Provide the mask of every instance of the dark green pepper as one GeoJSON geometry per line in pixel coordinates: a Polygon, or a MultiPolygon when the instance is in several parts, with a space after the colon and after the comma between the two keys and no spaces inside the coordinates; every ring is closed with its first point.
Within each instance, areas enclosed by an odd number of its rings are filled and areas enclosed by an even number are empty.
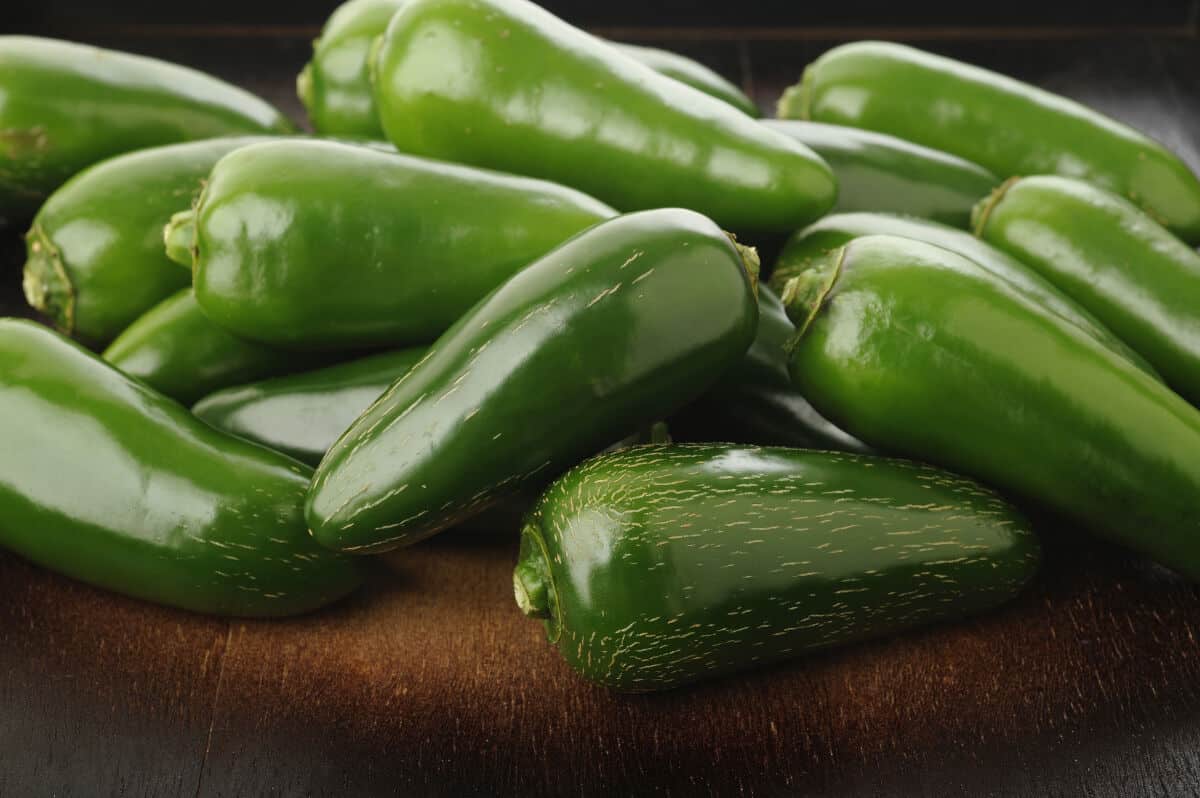
{"type": "Polygon", "coordinates": [[[624,211],[677,206],[703,212],[734,233],[789,232],[827,212],[836,199],[836,184],[827,164],[806,147],[719,100],[661,74],[525,0],[410,0],[393,18],[371,64],[376,103],[386,136],[403,152],[537,176],[574,186],[624,211]]]}
{"type": "Polygon", "coordinates": [[[842,124],[883,132],[958,155],[984,166],[1002,178],[1035,174],[1058,174],[1085,179],[1128,198],[1187,241],[1200,241],[1200,181],[1185,163],[1159,143],[1129,127],[1073,101],[993,72],[898,44],[859,41],[832,49],[807,67],[801,82],[780,99],[778,116],[842,124]]]}
{"type": "Polygon", "coordinates": [[[431,342],[496,285],[574,234],[616,212],[582,193],[551,183],[326,141],[293,140],[259,143],[235,152],[218,162],[194,210],[177,214],[167,232],[169,254],[177,261],[193,263],[196,298],[212,321],[247,339],[292,348],[337,348],[431,342]]]}
{"type": "Polygon", "coordinates": [[[347,594],[361,582],[360,564],[320,547],[309,536],[300,510],[312,470],[296,461],[212,429],[175,402],[130,379],[51,330],[26,320],[0,319],[0,430],[5,456],[0,459],[0,544],[47,568],[126,595],[199,612],[240,616],[284,616],[313,610],[347,594]]]}
{"type": "Polygon", "coordinates": [[[867,452],[869,447],[838,428],[818,413],[793,385],[788,372],[787,346],[796,331],[777,295],[764,284],[758,287],[758,324],[755,339],[739,363],[720,378],[709,392],[673,416],[670,425],[672,433],[678,440],[734,442],[867,452]]]}
{"type": "Polygon", "coordinates": [[[158,391],[188,405],[217,390],[267,377],[297,372],[321,364],[322,359],[309,354],[284,352],[238,338],[211,322],[199,308],[191,289],[187,287],[148,311],[113,341],[103,354],[103,358],[130,376],[138,378],[158,391]]]}
{"type": "Polygon", "coordinates": [[[754,337],[757,315],[753,289],[758,260],[749,249],[743,252],[710,220],[687,210],[664,209],[631,214],[598,224],[527,267],[486,297],[433,345],[426,359],[391,387],[332,447],[319,466],[305,513],[316,540],[334,549],[364,552],[411,544],[465,519],[498,500],[557,473],[625,433],[662,418],[702,392],[741,358],[754,337]]]}
{"type": "Polygon", "coordinates": [[[781,297],[799,328],[790,363],[792,377],[814,406],[846,430],[881,449],[946,467],[1048,508],[1098,534],[1142,552],[1196,580],[1200,570],[1200,411],[1096,340],[962,256],[922,242],[891,236],[866,236],[811,262],[807,270],[783,281],[781,297]]]}
{"type": "Polygon", "coordinates": [[[45,197],[81,169],[111,156],[143,148],[191,140],[249,133],[292,132],[295,127],[267,103],[243,90],[195,70],[145,57],[51,39],[23,36],[0,36],[0,216],[15,222],[26,220],[45,197]]]}
{"type": "Polygon", "coordinates": [[[834,210],[842,212],[869,211],[895,212],[930,219],[961,228],[968,227],[972,207],[1000,183],[1000,179],[979,165],[950,154],[888,135],[846,126],[794,120],[763,120],[765,124],[803,143],[823,158],[831,167],[838,183],[838,199],[834,210]]]}
{"type": "Polygon", "coordinates": [[[1195,404],[1200,402],[1200,256],[1127,200],[1086,182],[1054,176],[1036,176],[1011,180],[978,207],[974,226],[977,236],[1026,263],[1092,313],[1141,354],[1163,375],[1167,383],[1195,404]]]}
{"type": "Polygon", "coordinates": [[[527,615],[544,619],[548,636],[575,670],[601,685],[628,693],[661,690],[798,656],[808,652],[980,612],[1011,600],[1036,572],[1040,548],[1025,519],[993,492],[967,479],[918,463],[858,455],[712,444],[642,446],[588,460],[552,484],[527,517],[513,583],[517,602],[527,615]]]}
{"type": "Polygon", "coordinates": [[[30,305],[48,316],[61,332],[93,345],[105,345],[148,309],[191,283],[190,275],[171,262],[163,251],[163,228],[175,212],[190,205],[216,161],[229,152],[259,139],[247,137],[204,140],[147,149],[108,159],[81,172],[55,191],[40,209],[26,237],[27,257],[24,273],[24,290],[30,305]]]}
{"type": "Polygon", "coordinates": [[[926,220],[876,213],[849,213],[828,216],[792,236],[779,255],[776,272],[785,277],[805,269],[811,260],[836,249],[855,238],[878,234],[894,235],[936,245],[964,256],[1011,284],[1027,297],[1041,304],[1062,318],[1074,324],[1105,345],[1157,379],[1158,375],[1148,362],[1089,312],[1023,262],[963,231],[926,220]]]}
{"type": "MultiPolygon", "coordinates": [[[[321,135],[357,138],[382,138],[383,131],[378,119],[371,90],[368,59],[374,40],[384,33],[391,18],[408,0],[349,0],[337,8],[329,18],[313,48],[313,57],[297,78],[297,93],[305,107],[316,131],[321,135]]],[[[753,116],[759,116],[758,108],[736,86],[706,67],[679,54],[655,48],[613,43],[616,47],[660,73],[681,81],[722,100],[753,116]]]]}
{"type": "Polygon", "coordinates": [[[196,415],[217,428],[264,445],[316,466],[328,449],[385,390],[418,362],[428,351],[423,346],[379,354],[313,371],[279,377],[221,390],[204,398],[192,408],[196,415]]]}

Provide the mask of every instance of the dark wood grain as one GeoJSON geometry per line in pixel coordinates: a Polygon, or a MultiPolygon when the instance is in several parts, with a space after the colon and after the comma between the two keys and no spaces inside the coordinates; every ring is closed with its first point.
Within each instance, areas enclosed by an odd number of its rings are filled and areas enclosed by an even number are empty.
{"type": "MultiPolygon", "coordinates": [[[[1048,559],[1035,585],[1015,604],[983,618],[837,651],[765,671],[662,696],[620,697],[580,682],[546,643],[538,626],[521,618],[510,596],[513,530],[445,536],[383,560],[367,589],[328,611],[284,622],[221,621],[162,609],[88,588],[0,554],[0,795],[337,795],[828,795],[1167,796],[1200,794],[1200,591],[1141,559],[1043,521],[1048,559]]],[[[1122,37],[1059,42],[936,40],[930,48],[1002,69],[1082,99],[1151,132],[1198,165],[1200,43],[1194,40],[1122,37]]],[[[290,83],[307,45],[289,38],[146,40],[111,37],[101,42],[185,61],[249,85],[296,114],[290,83]]],[[[830,42],[688,42],[684,49],[743,84],[764,107],[830,42]]],[[[19,310],[17,242],[10,231],[0,249],[0,313],[19,310]]]]}

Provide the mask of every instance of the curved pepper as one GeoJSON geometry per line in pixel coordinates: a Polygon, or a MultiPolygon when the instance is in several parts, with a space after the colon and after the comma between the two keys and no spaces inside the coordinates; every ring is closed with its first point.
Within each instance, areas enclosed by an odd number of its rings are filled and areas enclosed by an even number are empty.
{"type": "Polygon", "coordinates": [[[190,288],[185,288],[149,310],[112,342],[103,354],[103,358],[128,375],[139,379],[156,390],[182,403],[189,404],[216,390],[258,379],[305,370],[326,361],[328,357],[277,350],[235,337],[209,320],[199,307],[190,288]]]}
{"type": "Polygon", "coordinates": [[[1147,361],[1088,311],[1023,262],[966,232],[926,220],[876,213],[849,213],[828,216],[792,236],[780,253],[775,270],[781,284],[788,276],[805,270],[810,261],[840,247],[852,239],[875,234],[894,235],[936,245],[963,255],[1015,287],[1023,294],[1078,327],[1158,380],[1160,376],[1147,361]]]}
{"type": "Polygon", "coordinates": [[[783,281],[782,298],[799,330],[789,363],[793,380],[820,411],[852,433],[884,450],[923,460],[973,476],[1013,496],[1043,505],[1100,535],[1144,553],[1196,580],[1200,571],[1200,413],[1172,391],[1095,340],[958,254],[922,242],[890,236],[867,236],[812,262],[809,269],[783,281]]]}
{"type": "Polygon", "coordinates": [[[732,442],[865,452],[870,450],[868,446],[837,427],[819,414],[792,384],[788,371],[787,346],[796,331],[777,295],[764,284],[758,288],[758,324],[755,339],[739,363],[720,378],[710,391],[672,416],[670,422],[671,433],[678,440],[732,442]]]}
{"type": "Polygon", "coordinates": [[[170,257],[193,265],[196,300],[214,322],[247,339],[290,348],[325,349],[373,345],[388,346],[432,341],[498,284],[569,237],[616,212],[582,193],[552,183],[325,141],[293,140],[254,144],[218,161],[194,210],[177,214],[166,233],[170,257]]]}
{"type": "Polygon", "coordinates": [[[318,542],[339,550],[369,552],[410,544],[465,519],[499,499],[550,477],[626,432],[664,417],[702,392],[741,357],[753,340],[758,312],[752,287],[758,259],[740,251],[712,221],[687,210],[667,209],[626,215],[597,225],[525,268],[483,300],[433,345],[426,359],[390,388],[334,445],[318,467],[305,514],[318,542]]]}
{"type": "Polygon", "coordinates": [[[953,155],[888,135],[846,126],[794,120],[762,120],[764,124],[793,138],[812,149],[830,165],[838,184],[837,212],[873,211],[892,212],[927,218],[964,229],[969,225],[971,208],[1002,181],[979,165],[953,155]]]}
{"type": "Polygon", "coordinates": [[[1026,519],[993,492],[969,480],[918,463],[857,455],[711,444],[642,446],[595,458],[569,471],[548,489],[526,519],[513,584],[517,602],[527,615],[544,619],[548,636],[571,666],[592,681],[625,693],[661,690],[802,655],[808,652],[984,611],[1011,599],[1033,577],[1040,549],[1026,519]]]}
{"type": "Polygon", "coordinates": [[[1145,357],[1173,388],[1195,404],[1200,402],[1200,256],[1128,201],[1090,183],[1053,176],[1037,176],[1011,180],[976,208],[975,231],[982,239],[1020,259],[1079,303],[1145,357]]]}
{"type": "Polygon", "coordinates": [[[297,462],[212,429],[175,402],[130,379],[47,328],[26,320],[0,319],[0,430],[5,456],[0,459],[0,545],[48,568],[122,594],[199,612],[240,616],[283,616],[314,610],[351,592],[363,578],[357,562],[317,546],[307,532],[300,509],[312,470],[297,462]]]}
{"type": "MultiPolygon", "coordinates": [[[[385,32],[388,21],[408,0],[349,0],[336,8],[323,27],[320,38],[314,42],[312,59],[297,77],[297,93],[305,107],[316,131],[321,135],[357,138],[382,138],[383,131],[378,119],[371,90],[368,63],[373,41],[385,32]]],[[[734,85],[707,67],[691,59],[670,51],[630,44],[612,43],[615,47],[659,72],[694,87],[728,103],[753,116],[759,116],[758,107],[734,85]]]]}
{"type": "Polygon", "coordinates": [[[426,347],[414,347],[375,355],[311,371],[273,378],[221,390],[202,399],[192,408],[195,415],[217,428],[276,450],[315,466],[334,442],[394,382],[410,370],[426,353],[426,347]]]}
{"type": "Polygon", "coordinates": [[[26,36],[0,36],[0,189],[0,217],[22,222],[50,192],[87,166],[111,156],[143,148],[191,140],[250,133],[284,133],[294,131],[293,125],[269,104],[247,92],[201,72],[150,58],[51,39],[26,36]]]}
{"type": "Polygon", "coordinates": [[[1200,241],[1200,180],[1178,156],[1144,134],[1073,101],[990,71],[902,45],[878,42],[858,42],[834,48],[808,66],[801,82],[786,92],[779,102],[779,116],[835,123],[884,132],[958,155],[984,166],[1002,178],[1035,174],[1058,174],[1085,179],[1128,198],[1190,243],[1200,241]]]}
{"type": "Polygon", "coordinates": [[[374,97],[386,135],[401,151],[545,178],[581,189],[623,211],[676,206],[698,210],[737,234],[790,231],[824,214],[836,200],[836,184],[828,166],[808,148],[706,94],[664,76],[525,0],[411,0],[393,18],[372,63],[374,97]]]}
{"type": "Polygon", "coordinates": [[[108,159],[81,172],[55,191],[42,206],[26,236],[25,293],[30,305],[49,317],[60,332],[94,345],[106,344],[149,308],[190,284],[190,275],[179,269],[164,255],[162,232],[173,213],[189,206],[215,163],[226,153],[259,139],[251,136],[190,142],[147,149],[108,159]]]}

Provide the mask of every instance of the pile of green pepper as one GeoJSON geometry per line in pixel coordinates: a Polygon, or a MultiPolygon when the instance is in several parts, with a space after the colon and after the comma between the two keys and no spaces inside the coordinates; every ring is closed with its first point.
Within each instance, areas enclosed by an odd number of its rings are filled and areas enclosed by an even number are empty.
{"type": "Polygon", "coordinates": [[[296,85],[316,135],[305,136],[268,104],[214,78],[163,62],[30,36],[0,36],[0,221],[28,226],[24,294],[54,326],[0,319],[0,546],[66,575],[139,598],[204,613],[272,617],[315,610],[357,587],[369,554],[409,545],[498,508],[520,510],[520,548],[512,579],[516,601],[583,676],[620,691],[655,691],[991,608],[1014,598],[1037,572],[1039,541],[1022,508],[1045,509],[1196,580],[1200,573],[1200,217],[1200,179],[1164,146],[1079,104],[985,70],[899,45],[863,41],[832,49],[811,64],[768,121],[735,85],[682,55],[594,38],[526,0],[349,0],[332,15],[296,85]],[[762,265],[753,244],[762,236],[790,236],[775,263],[762,265]]]}

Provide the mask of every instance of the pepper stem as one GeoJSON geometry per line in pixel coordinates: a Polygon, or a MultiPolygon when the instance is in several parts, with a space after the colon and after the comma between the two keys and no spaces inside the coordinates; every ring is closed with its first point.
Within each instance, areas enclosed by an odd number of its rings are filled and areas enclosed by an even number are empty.
{"type": "Polygon", "coordinates": [[[526,616],[544,620],[550,642],[556,642],[561,631],[556,590],[550,570],[548,556],[539,528],[535,522],[527,521],[523,527],[518,561],[513,573],[514,596],[519,607],[526,616]]]}
{"type": "Polygon", "coordinates": [[[776,116],[780,119],[793,119],[806,120],[810,118],[812,72],[811,66],[805,68],[800,81],[787,88],[779,98],[776,108],[776,116]]]}
{"type": "Polygon", "coordinates": [[[1002,200],[1010,188],[1022,178],[1016,176],[1005,180],[986,197],[978,202],[972,209],[970,223],[972,233],[977,237],[982,238],[984,229],[991,214],[996,205],[1002,200]]]}
{"type": "Polygon", "coordinates": [[[196,258],[196,240],[195,209],[175,213],[165,227],[163,235],[167,256],[173,261],[189,268],[193,268],[196,258]]]}
{"type": "Polygon", "coordinates": [[[778,291],[789,317],[798,328],[793,344],[801,339],[827,300],[841,273],[848,248],[844,246],[815,257],[805,263],[803,268],[795,271],[778,274],[773,279],[773,285],[778,291]]]}
{"type": "MultiPolygon", "coordinates": [[[[313,109],[312,63],[308,62],[304,66],[296,78],[296,93],[302,104],[311,116],[313,109]]],[[[314,49],[317,43],[314,42],[314,49]]]]}
{"type": "Polygon", "coordinates": [[[739,254],[743,267],[750,281],[753,295],[757,298],[759,277],[761,269],[761,263],[760,258],[755,247],[739,243],[735,235],[727,232],[726,234],[730,239],[739,254]]]}
{"type": "Polygon", "coordinates": [[[39,224],[35,223],[26,235],[27,260],[24,267],[22,284],[25,297],[31,306],[49,318],[57,329],[68,336],[74,332],[76,299],[74,288],[64,266],[61,254],[39,224]]]}

